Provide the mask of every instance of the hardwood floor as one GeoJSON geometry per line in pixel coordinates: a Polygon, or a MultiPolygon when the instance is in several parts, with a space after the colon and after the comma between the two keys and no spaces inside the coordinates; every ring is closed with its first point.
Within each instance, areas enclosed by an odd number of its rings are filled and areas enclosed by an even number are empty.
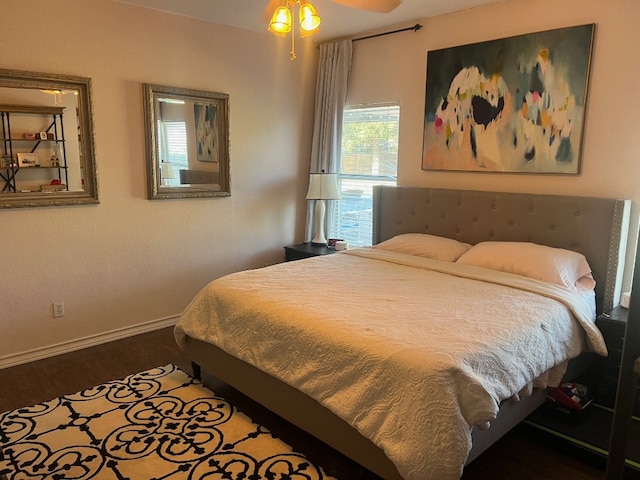
{"type": "MultiPolygon", "coordinates": [[[[190,362],[182,355],[173,338],[172,327],[27,364],[0,370],[0,412],[38,403],[160,365],[172,363],[191,373],[190,362]]],[[[556,441],[524,425],[512,431],[466,468],[462,479],[467,480],[492,479],[527,479],[599,480],[604,478],[605,463],[603,459],[570,449],[564,442],[556,441]]],[[[242,411],[314,461],[322,465],[328,473],[342,480],[374,480],[378,478],[345,457],[292,426],[217,379],[204,375],[204,382],[217,394],[222,396],[242,411]]]]}

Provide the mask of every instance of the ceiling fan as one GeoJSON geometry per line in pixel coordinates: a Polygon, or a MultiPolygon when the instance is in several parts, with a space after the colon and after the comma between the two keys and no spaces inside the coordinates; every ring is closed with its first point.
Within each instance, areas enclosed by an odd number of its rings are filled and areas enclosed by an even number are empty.
{"type": "MultiPolygon", "coordinates": [[[[318,31],[322,19],[310,0],[269,0],[263,15],[265,21],[268,25],[268,31],[278,36],[284,37],[289,33],[295,31],[295,25],[292,18],[297,6],[299,13],[299,32],[302,37],[312,35],[318,31]]],[[[350,7],[380,13],[388,13],[400,5],[402,0],[331,0],[335,2],[350,7]]],[[[290,55],[292,61],[296,59],[294,35],[292,33],[291,38],[292,43],[290,55]]]]}
{"type": "MultiPolygon", "coordinates": [[[[331,0],[334,2],[349,7],[379,13],[386,13],[390,12],[399,6],[402,0],[331,0]]],[[[269,20],[278,6],[282,5],[283,0],[270,0],[267,5],[264,12],[265,21],[269,20]]]]}
{"type": "Polygon", "coordinates": [[[380,13],[387,13],[393,10],[401,4],[401,0],[331,0],[337,3],[350,7],[380,13]]]}

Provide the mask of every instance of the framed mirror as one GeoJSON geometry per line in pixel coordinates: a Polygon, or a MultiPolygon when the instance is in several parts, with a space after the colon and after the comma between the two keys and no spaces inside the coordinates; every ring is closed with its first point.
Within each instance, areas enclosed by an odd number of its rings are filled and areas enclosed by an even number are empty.
{"type": "Polygon", "coordinates": [[[143,84],[145,118],[148,176],[148,199],[158,199],[230,196],[229,158],[229,95],[222,93],[210,92],[147,84],[143,84]]]}
{"type": "Polygon", "coordinates": [[[0,69],[0,118],[2,126],[0,133],[0,208],[59,206],[98,203],[97,180],[94,147],[91,82],[89,78],[67,75],[0,69]]]}

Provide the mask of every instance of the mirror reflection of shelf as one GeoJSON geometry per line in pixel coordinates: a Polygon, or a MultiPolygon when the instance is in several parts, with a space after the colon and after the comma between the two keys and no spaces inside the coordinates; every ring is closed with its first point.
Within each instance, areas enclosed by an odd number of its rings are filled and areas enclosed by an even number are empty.
{"type": "Polygon", "coordinates": [[[11,133],[0,131],[0,209],[13,208],[58,207],[95,204],[99,202],[94,141],[93,110],[91,94],[92,80],[88,77],[47,72],[21,71],[0,68],[0,113],[5,112],[4,123],[8,111],[11,133]],[[18,160],[15,154],[19,152],[29,153],[37,144],[38,163],[43,166],[52,166],[53,147],[58,144],[65,156],[59,154],[61,169],[21,170],[3,168],[2,155],[11,148],[13,163],[18,160]],[[54,180],[65,186],[62,191],[42,191],[42,186],[51,184],[54,180]],[[46,133],[55,113],[62,118],[56,135],[54,126],[46,133]],[[18,138],[33,139],[36,141],[15,141],[3,140],[18,138]],[[82,142],[78,142],[78,134],[82,137],[82,142]]]}
{"type": "Polygon", "coordinates": [[[60,165],[61,166],[50,166],[39,165],[35,166],[23,166],[5,167],[1,167],[5,169],[9,168],[13,168],[15,170],[34,170],[55,169],[66,169],[69,167],[60,165]]]}
{"type": "Polygon", "coordinates": [[[24,190],[17,185],[18,173],[30,170],[37,170],[46,171],[57,170],[57,178],[50,178],[29,179],[33,182],[41,183],[56,180],[68,190],[68,179],[63,118],[63,112],[66,107],[52,106],[12,105],[5,104],[0,106],[0,118],[2,126],[2,134],[0,138],[3,148],[2,162],[0,176],[0,181],[4,182],[2,192],[16,192],[24,190]],[[36,126],[50,115],[50,120],[46,120],[48,125],[37,133],[26,131],[19,136],[12,134],[12,117],[17,116],[33,116],[33,121],[31,125],[36,126]],[[46,155],[44,159],[38,159],[37,150],[43,151],[41,145],[45,145],[51,148],[52,153],[46,155]]]}

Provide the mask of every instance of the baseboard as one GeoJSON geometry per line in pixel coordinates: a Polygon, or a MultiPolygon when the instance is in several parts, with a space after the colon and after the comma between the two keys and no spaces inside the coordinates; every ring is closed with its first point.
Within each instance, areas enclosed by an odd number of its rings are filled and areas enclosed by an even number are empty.
{"type": "Polygon", "coordinates": [[[8,368],[19,365],[94,346],[152,331],[175,325],[178,319],[179,315],[174,315],[131,326],[118,329],[49,346],[39,348],[27,351],[0,357],[0,369],[8,368]]]}

